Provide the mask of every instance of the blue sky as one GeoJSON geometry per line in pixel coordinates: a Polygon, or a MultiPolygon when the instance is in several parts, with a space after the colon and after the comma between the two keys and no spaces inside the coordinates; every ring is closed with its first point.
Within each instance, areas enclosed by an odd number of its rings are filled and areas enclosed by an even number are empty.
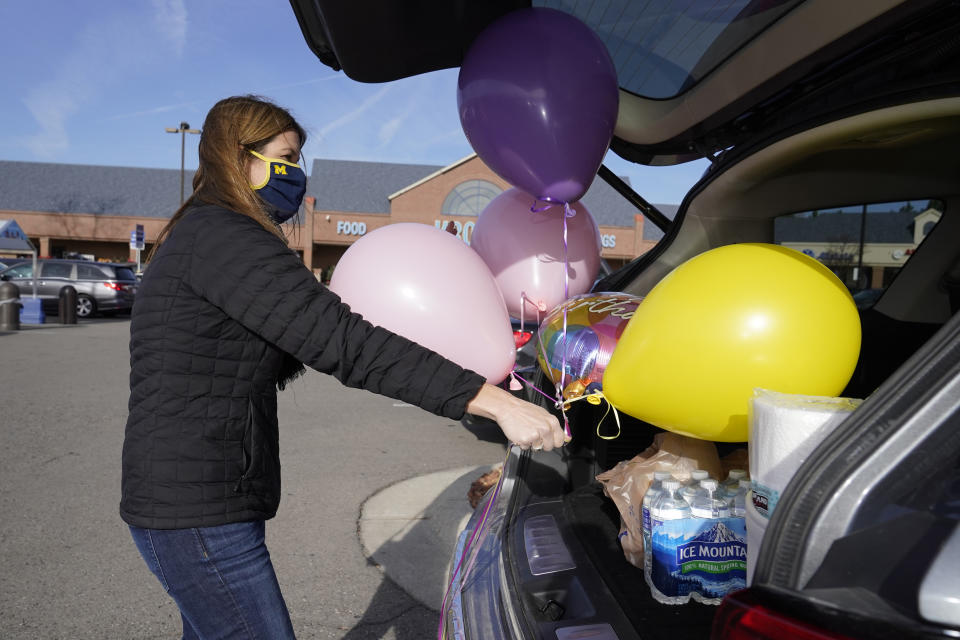
{"type": "MultiPolygon", "coordinates": [[[[0,53],[4,62],[4,99],[0,101],[0,159],[101,165],[180,168],[180,136],[164,132],[184,121],[199,129],[209,107],[223,96],[250,93],[262,94],[290,109],[312,136],[304,150],[305,159],[323,158],[446,165],[473,152],[461,129],[456,107],[456,68],[383,84],[360,84],[320,63],[306,45],[290,5],[282,0],[125,0],[121,2],[54,0],[0,2],[0,53]]],[[[619,175],[627,175],[638,192],[652,202],[677,204],[705,167],[704,161],[673,168],[635,166],[610,153],[605,163],[619,175]]],[[[195,168],[197,136],[187,135],[186,167],[195,168]]]]}

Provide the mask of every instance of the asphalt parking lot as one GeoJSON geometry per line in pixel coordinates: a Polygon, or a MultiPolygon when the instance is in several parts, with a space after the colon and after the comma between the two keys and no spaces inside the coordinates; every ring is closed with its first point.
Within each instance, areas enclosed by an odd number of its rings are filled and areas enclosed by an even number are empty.
{"type": "MultiPolygon", "coordinates": [[[[284,493],[278,516],[267,524],[268,542],[298,638],[423,639],[435,634],[444,572],[459,524],[469,512],[465,487],[487,468],[502,461],[505,446],[494,426],[469,428],[387,398],[345,388],[333,379],[311,371],[279,396],[284,493]],[[415,589],[404,572],[412,560],[426,570],[423,589],[415,589]]],[[[67,327],[52,323],[0,334],[0,557],[0,637],[7,639],[176,638],[180,633],[179,613],[140,559],[118,514],[120,457],[127,398],[129,318],[100,318],[67,327]]]]}

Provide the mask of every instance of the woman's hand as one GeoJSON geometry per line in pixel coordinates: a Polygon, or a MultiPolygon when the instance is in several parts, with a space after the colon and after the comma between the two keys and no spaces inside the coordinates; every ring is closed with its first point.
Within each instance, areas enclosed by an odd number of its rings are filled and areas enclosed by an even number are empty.
{"type": "Polygon", "coordinates": [[[509,441],[517,445],[522,449],[549,450],[564,445],[565,435],[556,417],[541,407],[517,398],[505,390],[490,384],[485,384],[476,396],[467,404],[466,409],[469,413],[496,421],[509,441]]]}

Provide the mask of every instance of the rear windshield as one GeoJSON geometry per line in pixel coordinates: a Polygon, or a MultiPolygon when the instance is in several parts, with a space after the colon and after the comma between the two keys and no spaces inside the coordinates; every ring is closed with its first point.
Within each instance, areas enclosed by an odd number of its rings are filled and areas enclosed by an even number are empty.
{"type": "Polygon", "coordinates": [[[136,280],[136,277],[132,269],[125,267],[115,267],[116,275],[117,280],[136,280]]]}
{"type": "Polygon", "coordinates": [[[687,90],[711,72],[727,58],[803,0],[718,0],[714,2],[702,2],[695,0],[609,0],[605,2],[593,0],[534,0],[533,5],[555,8],[573,14],[592,28],[605,43],[615,65],[620,87],[641,96],[662,99],[671,98],[687,90]]]}

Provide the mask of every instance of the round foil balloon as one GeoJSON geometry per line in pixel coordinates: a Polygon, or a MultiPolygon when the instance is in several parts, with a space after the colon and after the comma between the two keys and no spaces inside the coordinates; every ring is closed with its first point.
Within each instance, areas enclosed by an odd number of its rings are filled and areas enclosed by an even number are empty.
{"type": "Polygon", "coordinates": [[[539,330],[538,359],[541,367],[554,384],[560,383],[563,371],[563,396],[568,399],[578,396],[589,390],[600,388],[604,372],[620,337],[643,298],[621,293],[590,293],[572,297],[552,310],[542,322],[539,330]],[[564,312],[566,312],[566,333],[564,333],[564,312]]]}
{"type": "Polygon", "coordinates": [[[616,408],[661,428],[701,439],[731,442],[746,442],[748,433],[747,412],[752,391],[758,387],[791,394],[835,396],[843,391],[857,364],[861,339],[859,316],[850,292],[827,267],[802,253],[774,244],[738,244],[712,249],[681,264],[660,281],[639,306],[617,346],[603,378],[604,393],[616,408]]]}
{"type": "Polygon", "coordinates": [[[353,310],[372,323],[408,338],[483,376],[492,384],[504,380],[515,364],[516,351],[510,321],[503,298],[491,273],[483,261],[463,241],[444,231],[424,224],[399,223],[382,227],[363,236],[347,250],[337,265],[329,287],[353,310]]]}

